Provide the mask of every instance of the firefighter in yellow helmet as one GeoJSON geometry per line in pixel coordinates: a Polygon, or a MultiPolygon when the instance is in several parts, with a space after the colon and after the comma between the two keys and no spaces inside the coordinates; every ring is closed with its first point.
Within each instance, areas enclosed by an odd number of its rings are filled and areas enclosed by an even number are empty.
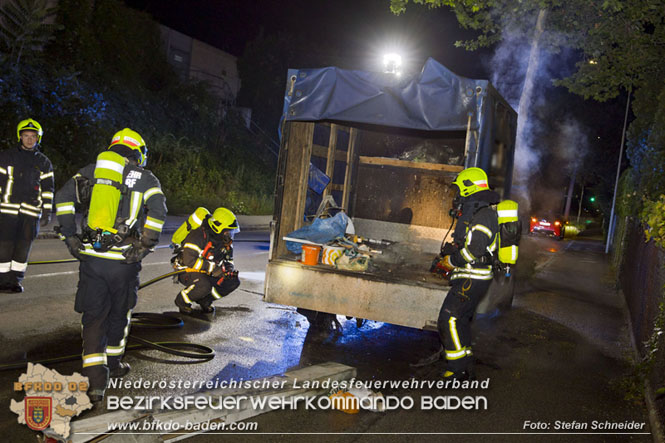
{"type": "Polygon", "coordinates": [[[209,314],[214,312],[213,302],[229,294],[239,287],[238,272],[234,269],[233,258],[233,237],[240,229],[235,215],[228,209],[220,207],[204,219],[200,226],[189,233],[182,242],[182,246],[173,261],[175,269],[188,269],[188,272],[179,275],[179,280],[185,287],[176,295],[175,303],[181,313],[189,314],[193,312],[192,303],[196,301],[200,305],[202,312],[209,314]]]}
{"type": "Polygon", "coordinates": [[[28,258],[32,243],[38,233],[40,225],[45,226],[51,219],[54,184],[52,162],[39,150],[43,132],[41,125],[33,119],[27,119],[20,122],[17,127],[17,139],[19,143],[16,147],[0,153],[0,292],[18,293],[23,292],[22,282],[27,266],[28,258]]]}
{"type": "Polygon", "coordinates": [[[471,321],[479,302],[486,293],[493,278],[492,263],[492,256],[497,250],[499,228],[497,214],[490,206],[499,202],[500,196],[495,192],[490,190],[486,173],[481,168],[467,168],[458,174],[453,183],[457,192],[451,213],[457,218],[452,244],[448,243],[442,248],[440,264],[450,272],[451,287],[442,305],[438,319],[438,330],[445,352],[447,363],[443,378],[469,379],[475,377],[471,345],[471,321]]]}
{"type": "Polygon", "coordinates": [[[164,195],[158,179],[146,168],[147,150],[143,137],[131,129],[126,128],[114,134],[108,149],[99,154],[97,161],[84,167],[56,193],[56,210],[60,231],[71,254],[80,260],[78,289],[75,300],[75,311],[82,313],[83,363],[82,374],[88,377],[90,386],[88,396],[93,403],[102,401],[109,378],[123,377],[130,369],[129,365],[122,361],[129,332],[131,313],[136,304],[141,261],[158,243],[167,212],[164,195]],[[75,217],[78,212],[84,216],[83,230],[78,234],[75,217]]]}

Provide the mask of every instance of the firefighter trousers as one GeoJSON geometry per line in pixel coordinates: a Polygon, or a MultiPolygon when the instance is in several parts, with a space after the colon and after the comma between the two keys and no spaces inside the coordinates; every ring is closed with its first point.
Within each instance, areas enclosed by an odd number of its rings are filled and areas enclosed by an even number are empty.
{"type": "Polygon", "coordinates": [[[451,288],[442,305],[439,315],[437,325],[440,337],[445,350],[447,362],[447,370],[456,373],[460,373],[466,370],[470,370],[473,363],[471,347],[471,322],[478,304],[489,288],[492,280],[482,280],[464,278],[451,280],[451,288]]]}
{"type": "Polygon", "coordinates": [[[124,352],[130,327],[131,311],[136,306],[141,262],[129,264],[117,261],[87,256],[80,264],[78,289],[75,301],[75,311],[82,313],[83,363],[82,375],[89,377],[90,389],[97,390],[104,390],[107,384],[109,371],[118,368],[124,352]]]}
{"type": "Polygon", "coordinates": [[[4,214],[0,215],[0,285],[14,285],[19,283],[23,280],[32,243],[36,237],[39,230],[39,218],[19,213],[18,215],[8,214],[4,214]]]}
{"type": "Polygon", "coordinates": [[[237,277],[233,278],[228,277],[219,282],[220,278],[207,275],[209,274],[194,272],[188,272],[179,275],[179,281],[186,287],[179,292],[186,303],[196,302],[203,306],[209,306],[216,300],[229,294],[240,286],[240,282],[237,277]]]}

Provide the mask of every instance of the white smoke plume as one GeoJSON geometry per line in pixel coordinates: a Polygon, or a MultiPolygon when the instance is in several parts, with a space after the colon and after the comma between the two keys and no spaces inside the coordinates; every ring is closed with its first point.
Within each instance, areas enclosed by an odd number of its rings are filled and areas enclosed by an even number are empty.
{"type": "MultiPolygon", "coordinates": [[[[497,46],[491,61],[492,83],[518,113],[518,136],[516,141],[515,164],[513,175],[513,197],[519,200],[522,208],[529,212],[531,205],[529,192],[533,191],[532,177],[540,172],[543,155],[549,150],[557,148],[542,140],[546,132],[551,132],[551,118],[546,101],[545,92],[548,88],[552,88],[552,78],[558,78],[561,60],[559,56],[540,46],[536,46],[536,51],[531,51],[534,44],[532,37],[521,30],[515,30],[508,27],[503,30],[501,43],[497,46]],[[523,97],[528,99],[528,103],[520,102],[523,97]],[[529,70],[530,61],[532,65],[529,70]]],[[[546,19],[542,37],[550,42],[554,41],[553,33],[547,32],[546,19]]],[[[537,22],[535,15],[532,19],[535,27],[537,22]]]]}

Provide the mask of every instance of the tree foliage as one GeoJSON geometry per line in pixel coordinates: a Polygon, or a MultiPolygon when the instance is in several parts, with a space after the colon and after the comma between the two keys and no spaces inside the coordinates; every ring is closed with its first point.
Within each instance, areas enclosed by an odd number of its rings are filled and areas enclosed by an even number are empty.
{"type": "MultiPolygon", "coordinates": [[[[146,141],[149,151],[148,165],[162,181],[170,212],[185,212],[200,205],[227,206],[239,212],[269,212],[273,178],[272,166],[261,161],[255,151],[262,149],[230,109],[224,109],[205,84],[181,79],[171,70],[160,42],[159,26],[148,16],[127,7],[117,0],[60,0],[52,42],[39,49],[46,57],[25,57],[14,68],[6,64],[0,65],[0,130],[15,144],[15,126],[18,121],[29,116],[39,121],[45,129],[42,146],[54,165],[57,187],[79,169],[94,160],[99,152],[107,147],[112,134],[124,127],[130,127],[140,133],[146,141]]],[[[37,28],[41,21],[37,14],[26,27],[37,28]]],[[[3,47],[0,55],[9,56],[9,49],[3,47]]]]}
{"type": "Polygon", "coordinates": [[[0,9],[0,43],[2,47],[2,62],[7,63],[14,67],[20,64],[23,58],[38,55],[45,44],[53,39],[53,33],[62,27],[46,22],[56,14],[56,8],[48,6],[48,0],[14,0],[3,5],[0,9]]]}
{"type": "Polygon", "coordinates": [[[456,43],[470,49],[488,46],[500,41],[507,29],[528,36],[534,31],[535,17],[540,9],[548,10],[546,48],[555,52],[563,46],[580,50],[582,54],[575,73],[557,82],[575,93],[602,101],[615,97],[624,89],[638,87],[654,75],[662,74],[664,67],[661,61],[665,53],[665,9],[659,0],[442,0],[390,0],[391,10],[398,14],[404,11],[410,1],[432,7],[451,7],[463,27],[473,29],[481,33],[475,40],[456,43]]]}

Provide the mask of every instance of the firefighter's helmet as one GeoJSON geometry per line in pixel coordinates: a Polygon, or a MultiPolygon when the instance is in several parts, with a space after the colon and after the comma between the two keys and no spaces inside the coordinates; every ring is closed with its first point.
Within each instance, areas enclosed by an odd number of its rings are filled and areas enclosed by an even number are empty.
{"type": "Polygon", "coordinates": [[[30,118],[29,119],[23,120],[17,125],[17,140],[20,141],[20,133],[25,130],[31,130],[37,132],[38,138],[37,144],[41,143],[42,136],[43,134],[43,130],[40,124],[36,121],[30,118]]]}
{"type": "Polygon", "coordinates": [[[461,171],[453,182],[454,185],[458,186],[461,196],[466,197],[481,191],[489,190],[487,174],[481,169],[476,167],[472,167],[461,171]]]}
{"type": "Polygon", "coordinates": [[[136,153],[137,161],[140,167],[146,167],[147,161],[148,151],[144,140],[138,133],[129,128],[124,128],[113,136],[109,149],[118,145],[126,146],[136,153]]]}
{"type": "Polygon", "coordinates": [[[226,230],[230,230],[234,233],[239,231],[239,227],[236,216],[228,209],[221,207],[217,208],[209,218],[208,222],[210,227],[215,234],[220,234],[226,230]]]}

